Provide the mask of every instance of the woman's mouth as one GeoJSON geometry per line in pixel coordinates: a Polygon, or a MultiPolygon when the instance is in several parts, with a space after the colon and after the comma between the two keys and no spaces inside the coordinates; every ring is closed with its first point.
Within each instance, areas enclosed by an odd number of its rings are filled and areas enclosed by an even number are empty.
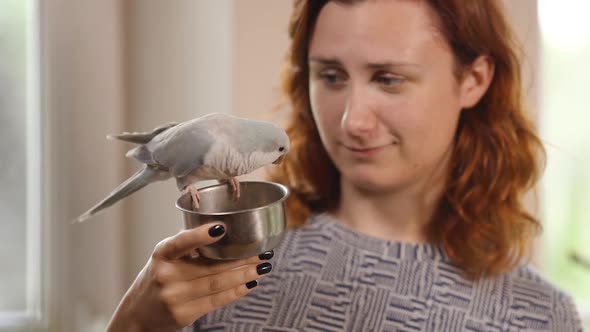
{"type": "Polygon", "coordinates": [[[367,158],[372,157],[376,155],[385,149],[385,147],[386,147],[392,144],[383,144],[385,145],[380,145],[365,147],[353,146],[343,145],[347,151],[353,155],[354,157],[361,158],[367,158]]]}

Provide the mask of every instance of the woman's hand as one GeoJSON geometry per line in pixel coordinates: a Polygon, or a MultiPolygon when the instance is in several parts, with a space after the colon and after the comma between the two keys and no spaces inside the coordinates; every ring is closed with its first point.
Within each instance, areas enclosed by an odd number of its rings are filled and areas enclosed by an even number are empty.
{"type": "Polygon", "coordinates": [[[195,258],[191,256],[195,249],[218,241],[226,233],[223,224],[210,224],[181,232],[160,242],[155,248],[151,257],[123,298],[111,319],[107,331],[174,331],[179,328],[185,327],[204,315],[244,296],[257,284],[256,279],[272,270],[271,263],[261,263],[261,260],[271,259],[273,252],[268,252],[257,257],[227,262],[218,262],[199,257],[195,258]]]}

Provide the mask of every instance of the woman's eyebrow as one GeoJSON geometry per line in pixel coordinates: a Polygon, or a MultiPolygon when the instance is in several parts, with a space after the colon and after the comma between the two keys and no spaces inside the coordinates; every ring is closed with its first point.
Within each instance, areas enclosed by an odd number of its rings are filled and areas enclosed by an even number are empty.
{"type": "MultiPolygon", "coordinates": [[[[406,67],[411,68],[418,68],[422,67],[418,64],[409,62],[393,61],[384,61],[382,62],[375,62],[367,63],[366,67],[370,69],[375,69],[398,68],[402,68],[406,67]]],[[[308,58],[308,62],[316,62],[325,65],[342,65],[342,63],[339,59],[335,58],[330,58],[318,56],[312,56],[308,58]]]]}
{"type": "Polygon", "coordinates": [[[321,64],[328,65],[341,65],[341,61],[336,58],[329,58],[313,56],[308,58],[308,62],[317,62],[321,64]]]}
{"type": "Polygon", "coordinates": [[[418,68],[422,67],[419,64],[407,62],[393,62],[387,61],[389,62],[369,63],[365,67],[372,69],[376,69],[395,68],[418,68]]]}

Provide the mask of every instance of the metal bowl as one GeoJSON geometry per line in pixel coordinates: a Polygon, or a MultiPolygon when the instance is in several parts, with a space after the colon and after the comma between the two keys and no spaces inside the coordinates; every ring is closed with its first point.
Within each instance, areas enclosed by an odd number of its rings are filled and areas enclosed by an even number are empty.
{"type": "Polygon", "coordinates": [[[223,260],[239,259],[258,255],[275,248],[283,238],[286,228],[285,201],[289,194],[288,188],[278,183],[258,181],[246,181],[240,183],[241,198],[237,199],[228,184],[219,184],[199,189],[200,201],[198,210],[193,209],[190,194],[183,195],[176,201],[176,207],[182,211],[186,228],[190,229],[207,223],[224,222],[226,230],[226,234],[222,239],[210,245],[199,248],[199,254],[210,259],[223,260]]]}

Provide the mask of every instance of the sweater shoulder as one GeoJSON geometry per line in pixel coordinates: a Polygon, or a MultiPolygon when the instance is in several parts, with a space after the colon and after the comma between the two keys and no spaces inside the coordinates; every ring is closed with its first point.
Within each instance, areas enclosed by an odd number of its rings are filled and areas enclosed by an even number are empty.
{"type": "Polygon", "coordinates": [[[532,317],[544,317],[548,319],[553,331],[565,331],[582,332],[582,325],[580,317],[572,296],[542,275],[537,269],[532,266],[527,264],[516,268],[506,276],[510,279],[512,299],[512,307],[515,312],[523,313],[532,317]]]}

